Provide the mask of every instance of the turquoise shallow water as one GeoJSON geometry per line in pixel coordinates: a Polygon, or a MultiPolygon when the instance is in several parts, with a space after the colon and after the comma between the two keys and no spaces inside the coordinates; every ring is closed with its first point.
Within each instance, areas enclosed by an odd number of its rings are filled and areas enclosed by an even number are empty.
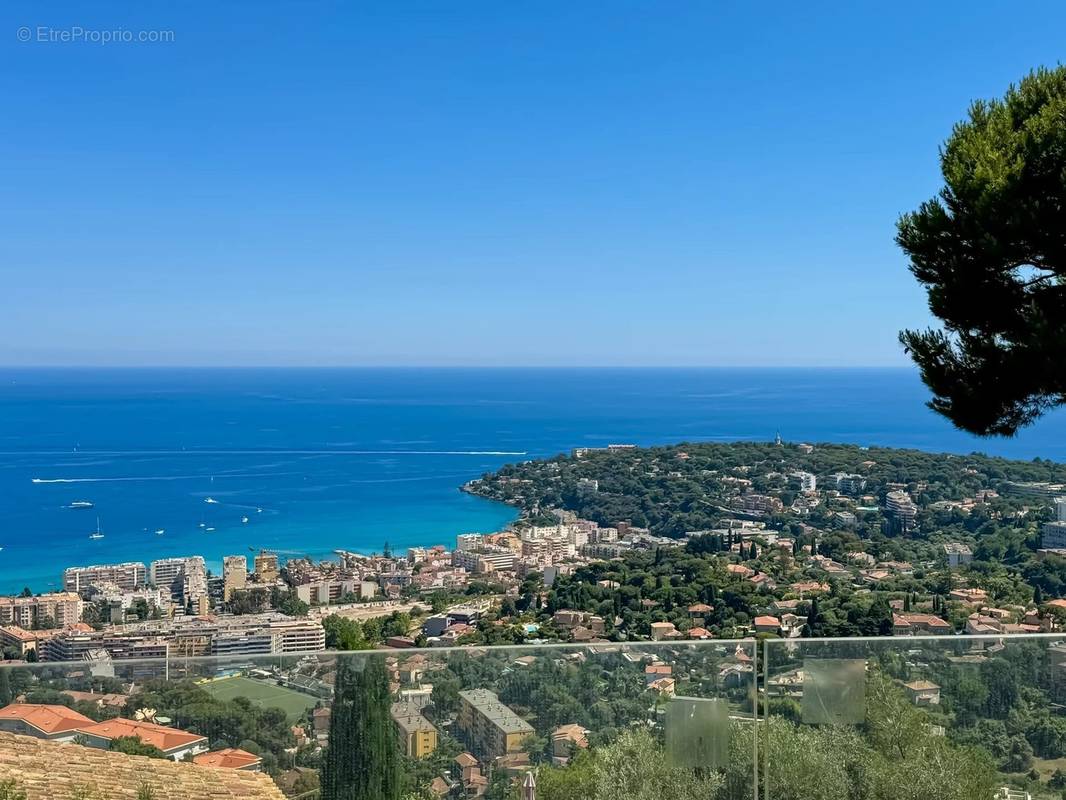
{"type": "Polygon", "coordinates": [[[285,555],[327,556],[336,548],[363,551],[452,542],[458,532],[494,530],[514,518],[512,509],[462,494],[457,488],[466,480],[511,461],[615,442],[651,444],[688,440],[771,440],[777,430],[792,441],[838,441],[960,452],[979,450],[1015,457],[1066,460],[1066,417],[1058,413],[1015,440],[980,441],[959,433],[923,407],[925,392],[910,370],[785,370],[751,369],[663,370],[387,370],[3,370],[0,380],[0,591],[50,589],[69,565],[201,554],[216,566],[224,555],[266,546],[285,555]],[[94,502],[92,511],[66,508],[74,499],[94,502]],[[89,540],[98,515],[105,538],[89,540]]]}

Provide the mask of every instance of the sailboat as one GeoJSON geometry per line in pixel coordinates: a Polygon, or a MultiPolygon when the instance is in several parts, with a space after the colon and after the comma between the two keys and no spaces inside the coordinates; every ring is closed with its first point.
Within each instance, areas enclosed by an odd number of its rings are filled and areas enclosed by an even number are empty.
{"type": "Polygon", "coordinates": [[[89,535],[89,539],[94,540],[103,539],[105,535],[100,529],[100,524],[99,517],[97,517],[97,523],[96,530],[89,535]]]}

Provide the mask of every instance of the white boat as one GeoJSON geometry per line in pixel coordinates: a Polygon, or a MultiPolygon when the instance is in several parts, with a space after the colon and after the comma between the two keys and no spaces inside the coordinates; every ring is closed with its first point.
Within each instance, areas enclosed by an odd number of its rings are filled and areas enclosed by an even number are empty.
{"type": "Polygon", "coordinates": [[[241,522],[244,523],[248,523],[249,521],[249,517],[245,516],[241,518],[241,522]]]}
{"type": "Polygon", "coordinates": [[[165,529],[158,529],[154,532],[158,535],[162,535],[165,533],[165,529]]]}
{"type": "Polygon", "coordinates": [[[215,500],[213,497],[208,497],[205,499],[205,503],[210,504],[216,504],[220,501],[215,500]]]}
{"type": "Polygon", "coordinates": [[[105,535],[101,532],[99,518],[98,516],[96,530],[89,535],[89,539],[94,540],[102,539],[105,535]]]}
{"type": "Polygon", "coordinates": [[[77,500],[70,503],[68,507],[71,509],[86,509],[94,507],[94,503],[90,501],[77,500]]]}
{"type": "Polygon", "coordinates": [[[211,532],[215,531],[215,528],[213,527],[206,527],[205,530],[205,532],[211,532]]]}

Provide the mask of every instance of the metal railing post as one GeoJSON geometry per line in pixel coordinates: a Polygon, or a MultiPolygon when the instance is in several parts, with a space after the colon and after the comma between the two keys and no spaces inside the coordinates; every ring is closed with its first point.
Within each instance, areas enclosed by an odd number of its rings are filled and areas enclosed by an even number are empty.
{"type": "Polygon", "coordinates": [[[770,642],[767,638],[763,643],[763,672],[764,714],[765,720],[764,725],[767,735],[767,741],[763,749],[764,758],[763,779],[763,800],[769,800],[769,742],[770,738],[769,723],[770,716],[768,687],[769,673],[769,656],[770,642]]]}
{"type": "Polygon", "coordinates": [[[759,800],[759,761],[758,757],[759,719],[758,661],[759,655],[758,641],[753,642],[752,674],[753,680],[752,684],[753,696],[753,799],[759,800]]]}

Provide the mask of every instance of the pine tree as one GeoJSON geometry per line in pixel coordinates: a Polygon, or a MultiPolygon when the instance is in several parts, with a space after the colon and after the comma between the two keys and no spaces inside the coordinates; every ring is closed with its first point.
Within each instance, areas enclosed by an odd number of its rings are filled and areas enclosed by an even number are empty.
{"type": "Polygon", "coordinates": [[[340,658],[336,676],[334,701],[332,707],[329,743],[323,762],[321,787],[323,800],[400,800],[399,755],[394,724],[390,716],[390,702],[387,676],[383,660],[378,657],[340,658]]]}

